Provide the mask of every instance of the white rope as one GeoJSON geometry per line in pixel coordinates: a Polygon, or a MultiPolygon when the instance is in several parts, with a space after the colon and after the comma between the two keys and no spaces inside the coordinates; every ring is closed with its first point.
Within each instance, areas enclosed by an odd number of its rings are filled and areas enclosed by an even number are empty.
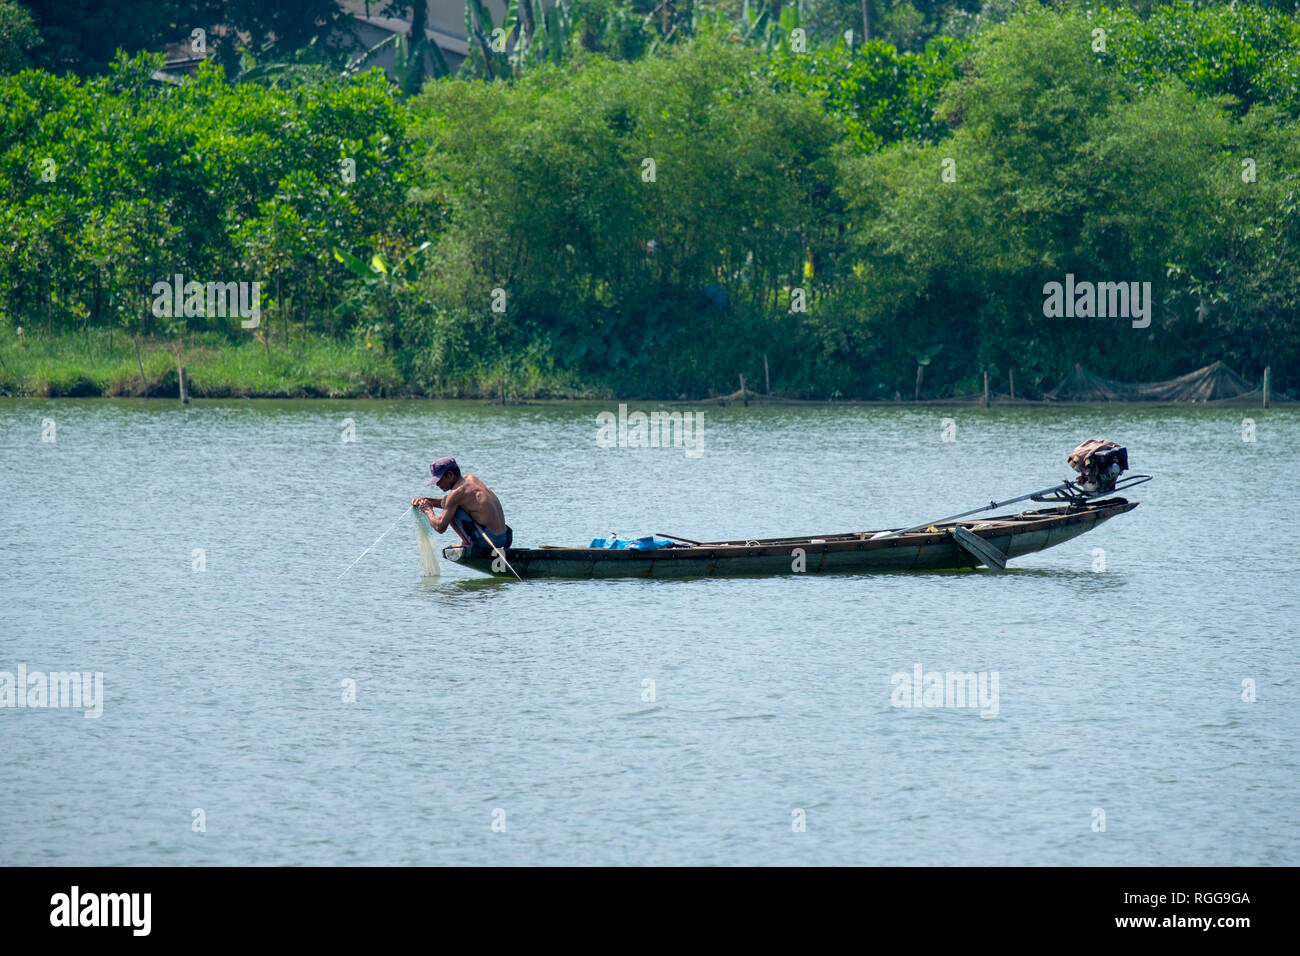
{"type": "Polygon", "coordinates": [[[338,579],[340,579],[345,575],[371,550],[396,527],[397,523],[405,516],[407,510],[414,510],[414,506],[408,506],[386,531],[377,538],[374,543],[364,551],[340,574],[338,579]]]}

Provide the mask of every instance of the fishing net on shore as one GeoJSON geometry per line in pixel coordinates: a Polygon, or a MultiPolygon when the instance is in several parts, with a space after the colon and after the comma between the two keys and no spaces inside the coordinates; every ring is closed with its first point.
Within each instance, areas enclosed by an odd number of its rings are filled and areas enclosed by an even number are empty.
{"type": "Polygon", "coordinates": [[[422,564],[422,574],[426,577],[438,577],[440,572],[428,518],[416,508],[412,508],[412,513],[417,529],[417,536],[422,564]]]}
{"type": "Polygon", "coordinates": [[[1262,387],[1253,386],[1237,375],[1220,360],[1212,364],[1172,380],[1149,383],[1128,383],[1105,379],[1076,364],[1071,374],[1044,397],[1053,401],[1110,402],[1167,401],[1205,402],[1247,397],[1260,392],[1262,387]]]}

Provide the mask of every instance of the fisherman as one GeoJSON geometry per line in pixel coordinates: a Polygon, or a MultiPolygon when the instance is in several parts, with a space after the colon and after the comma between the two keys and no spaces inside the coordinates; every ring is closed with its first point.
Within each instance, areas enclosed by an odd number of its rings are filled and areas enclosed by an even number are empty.
{"type": "Polygon", "coordinates": [[[427,516],[434,530],[441,534],[450,526],[456,531],[465,547],[510,548],[513,538],[512,529],[505,523],[503,509],[497,496],[475,475],[462,475],[455,458],[445,457],[431,464],[430,469],[432,477],[428,484],[435,484],[447,494],[441,498],[420,497],[412,499],[411,504],[427,516]],[[434,509],[442,509],[441,514],[436,514],[434,509]]]}

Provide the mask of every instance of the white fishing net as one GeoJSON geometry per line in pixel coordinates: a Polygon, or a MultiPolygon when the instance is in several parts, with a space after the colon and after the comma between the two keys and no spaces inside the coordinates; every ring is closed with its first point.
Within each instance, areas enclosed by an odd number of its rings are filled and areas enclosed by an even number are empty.
{"type": "Polygon", "coordinates": [[[422,563],[422,574],[426,577],[438,577],[440,573],[438,560],[431,532],[432,530],[426,515],[417,509],[412,508],[412,513],[417,529],[417,535],[422,563]]]}

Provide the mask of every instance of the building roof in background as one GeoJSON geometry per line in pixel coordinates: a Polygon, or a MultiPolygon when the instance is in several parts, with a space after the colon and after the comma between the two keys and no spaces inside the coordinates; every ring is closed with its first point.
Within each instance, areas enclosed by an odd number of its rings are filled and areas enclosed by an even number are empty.
{"type": "MultiPolygon", "coordinates": [[[[355,41],[360,48],[357,53],[370,49],[394,34],[409,34],[411,27],[410,4],[396,4],[390,9],[389,0],[337,0],[339,10],[352,17],[359,30],[355,41]]],[[[425,0],[427,9],[426,36],[451,58],[447,61],[453,70],[468,54],[468,40],[464,27],[465,9],[464,0],[425,0]]],[[[185,76],[193,73],[210,53],[194,53],[189,38],[165,45],[165,65],[151,76],[156,81],[179,84],[185,76]]],[[[506,0],[482,0],[495,22],[499,22],[505,15],[506,0]]],[[[376,55],[369,64],[391,69],[392,50],[376,55]]],[[[556,0],[540,0],[544,10],[554,6],[556,0]]],[[[213,35],[223,35],[221,28],[214,28],[213,35]]],[[[362,65],[369,62],[367,57],[362,57],[362,65]]]]}
{"type": "MultiPolygon", "coordinates": [[[[427,26],[431,31],[431,38],[435,38],[433,34],[459,39],[463,45],[467,39],[465,31],[465,0],[425,0],[428,13],[427,26]]],[[[387,0],[373,0],[368,4],[363,0],[338,0],[339,7],[355,17],[377,25],[381,22],[397,25],[388,28],[395,32],[407,32],[410,28],[410,4],[394,6],[392,13],[382,16],[378,16],[389,5],[387,0]]],[[[499,22],[506,10],[506,0],[483,0],[484,5],[492,15],[494,22],[499,22]]],[[[542,0],[543,9],[548,9],[554,5],[554,0],[542,0]]]]}

